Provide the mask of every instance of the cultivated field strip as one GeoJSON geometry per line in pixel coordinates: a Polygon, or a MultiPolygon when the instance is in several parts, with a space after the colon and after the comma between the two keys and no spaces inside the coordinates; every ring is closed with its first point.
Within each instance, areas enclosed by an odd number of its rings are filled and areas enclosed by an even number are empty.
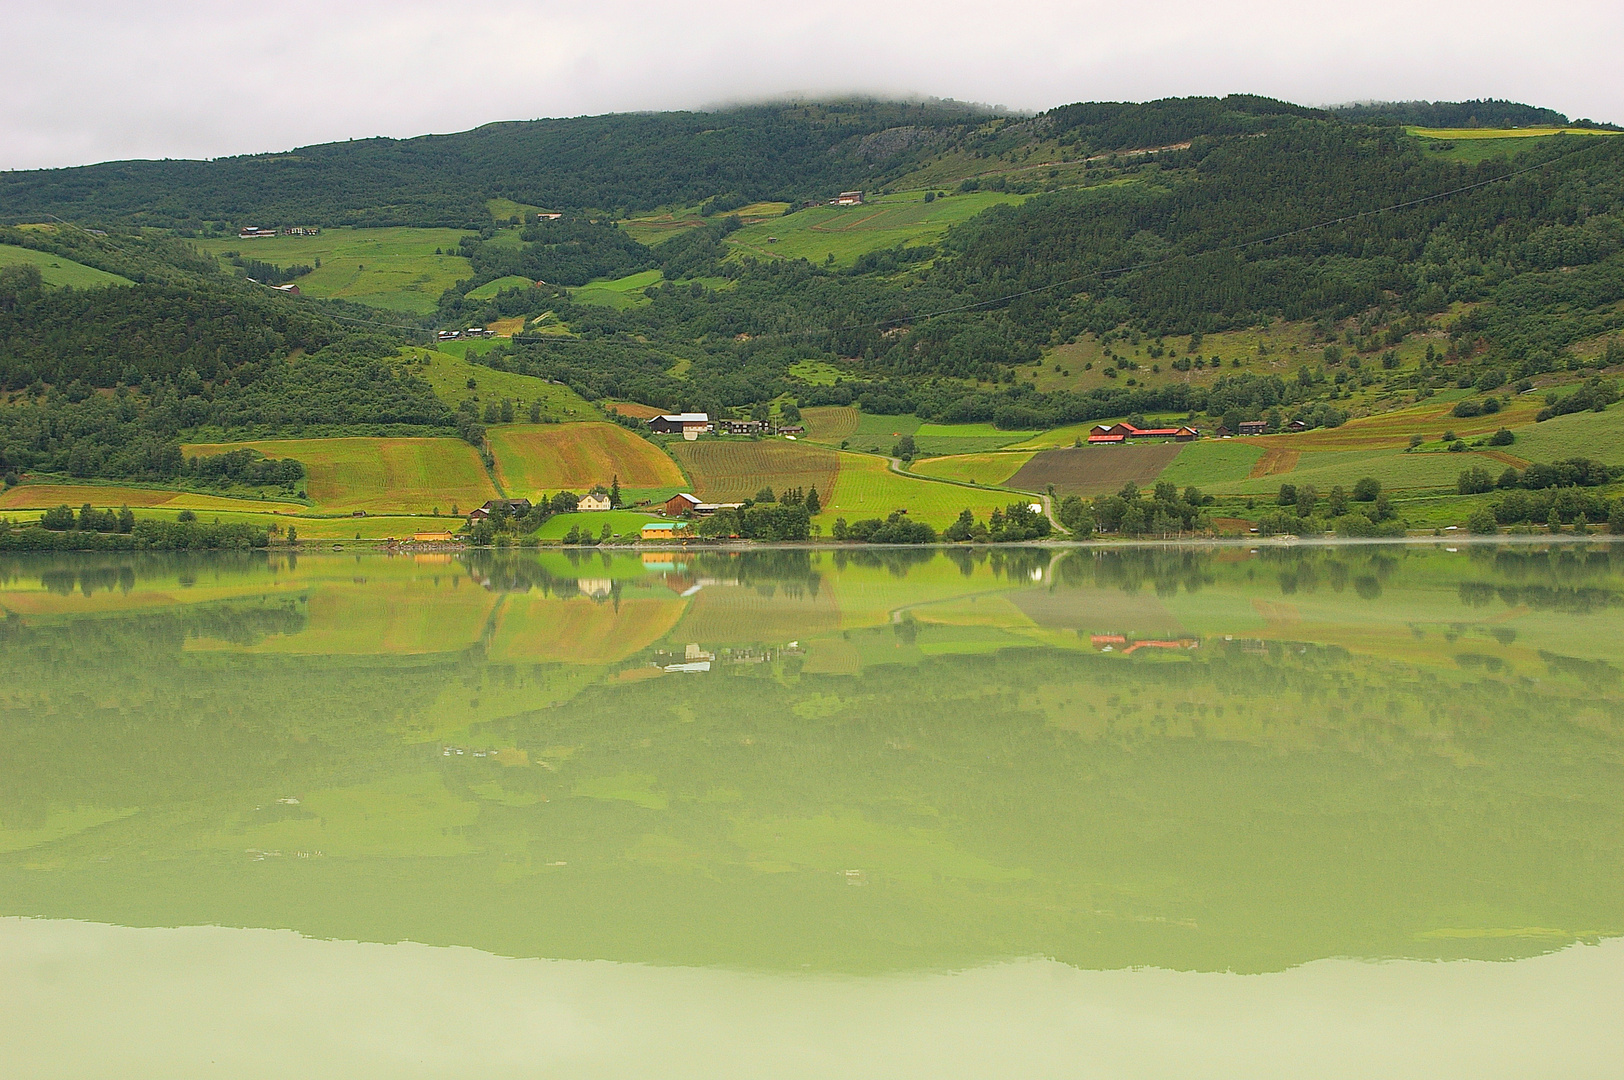
{"type": "Polygon", "coordinates": [[[1142,487],[1153,482],[1188,444],[1176,443],[1052,449],[1038,453],[1008,480],[1009,486],[1032,491],[1044,491],[1051,483],[1059,494],[1097,495],[1114,492],[1130,481],[1142,487]]]}
{"type": "Polygon", "coordinates": [[[534,498],[537,494],[568,490],[583,493],[595,485],[609,486],[615,476],[624,488],[657,488],[683,485],[683,479],[674,462],[653,443],[618,425],[603,421],[558,425],[505,425],[489,429],[488,437],[502,484],[510,496],[534,498]]]}
{"type": "Polygon", "coordinates": [[[765,486],[772,486],[775,492],[794,487],[816,487],[825,506],[835,497],[842,456],[828,449],[780,440],[757,441],[706,441],[674,444],[672,449],[692,478],[696,495],[703,499],[720,502],[741,501],[751,497],[765,486]]]}

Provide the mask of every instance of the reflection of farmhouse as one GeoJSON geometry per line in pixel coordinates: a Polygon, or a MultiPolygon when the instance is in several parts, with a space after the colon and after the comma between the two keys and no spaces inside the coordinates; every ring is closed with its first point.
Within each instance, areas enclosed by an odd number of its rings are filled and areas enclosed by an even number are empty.
{"type": "Polygon", "coordinates": [[[1138,438],[1170,438],[1176,441],[1191,441],[1198,437],[1198,429],[1186,426],[1159,428],[1140,428],[1125,421],[1110,425],[1098,424],[1092,428],[1087,440],[1089,444],[1112,444],[1138,438]]]}
{"type": "Polygon", "coordinates": [[[646,422],[652,431],[662,433],[682,433],[685,439],[692,441],[700,434],[713,430],[709,415],[703,411],[677,414],[663,414],[651,418],[646,422]]]}
{"type": "Polygon", "coordinates": [[[1098,651],[1105,652],[1119,651],[1125,656],[1143,648],[1170,650],[1194,649],[1199,647],[1199,640],[1191,638],[1172,640],[1140,640],[1130,641],[1124,634],[1092,634],[1089,641],[1098,651]]]}

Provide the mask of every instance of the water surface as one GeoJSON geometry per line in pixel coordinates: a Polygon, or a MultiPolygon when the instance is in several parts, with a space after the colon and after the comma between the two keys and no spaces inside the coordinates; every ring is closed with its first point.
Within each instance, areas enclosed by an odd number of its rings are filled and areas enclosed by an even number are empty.
{"type": "Polygon", "coordinates": [[[1624,723],[1624,551],[1602,543],[1556,547],[726,553],[10,559],[0,567],[0,938],[0,1048],[40,1076],[934,1075],[1134,1076],[1323,1075],[1616,1075],[1624,968],[1624,723]],[[94,1047],[70,1036],[88,1013],[106,1020],[94,1047]]]}

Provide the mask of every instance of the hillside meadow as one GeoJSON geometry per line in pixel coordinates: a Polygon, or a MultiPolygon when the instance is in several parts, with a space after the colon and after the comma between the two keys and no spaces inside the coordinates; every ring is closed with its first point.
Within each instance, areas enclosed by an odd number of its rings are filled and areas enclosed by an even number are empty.
{"type": "Polygon", "coordinates": [[[937,241],[950,228],[994,205],[1020,203],[1024,196],[995,192],[955,193],[926,203],[923,190],[867,197],[863,205],[847,207],[817,206],[741,228],[726,238],[738,257],[747,254],[762,258],[806,259],[824,265],[833,254],[833,266],[849,266],[865,253],[901,246],[917,246],[937,241]]]}
{"type": "Polygon", "coordinates": [[[463,513],[499,495],[473,446],[456,438],[348,438],[261,440],[222,444],[193,444],[182,447],[187,456],[220,453],[247,447],[274,459],[295,458],[307,469],[306,492],[318,510],[328,512],[400,512],[416,514],[451,511],[454,506],[463,513]]]}
{"type": "Polygon", "coordinates": [[[229,252],[282,267],[297,265],[312,266],[312,272],[295,280],[301,292],[312,296],[337,298],[421,316],[434,311],[443,292],[471,274],[471,263],[455,253],[464,230],[441,228],[337,228],[324,229],[316,236],[283,236],[248,240],[232,237],[196,240],[199,248],[221,257],[229,252]]]}
{"type": "Polygon", "coordinates": [[[75,261],[64,256],[10,244],[0,244],[0,267],[18,265],[33,266],[39,270],[43,281],[47,286],[87,289],[134,284],[129,279],[75,261]]]}

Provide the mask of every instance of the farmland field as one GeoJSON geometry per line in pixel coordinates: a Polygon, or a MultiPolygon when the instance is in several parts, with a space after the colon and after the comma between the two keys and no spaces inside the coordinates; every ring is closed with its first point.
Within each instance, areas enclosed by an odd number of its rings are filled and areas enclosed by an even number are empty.
{"type": "Polygon", "coordinates": [[[477,287],[464,294],[467,298],[475,300],[486,300],[494,297],[500,293],[515,288],[534,288],[534,282],[529,278],[517,275],[509,275],[491,281],[477,287]]]}
{"type": "Polygon", "coordinates": [[[1603,413],[1587,412],[1574,413],[1514,429],[1517,441],[1506,450],[1528,461],[1548,462],[1573,457],[1589,457],[1613,465],[1624,465],[1624,406],[1614,404],[1603,413]]]}
{"type": "Polygon", "coordinates": [[[45,284],[49,286],[87,289],[134,284],[126,278],[75,261],[56,254],[8,244],[0,244],[0,266],[17,265],[31,265],[37,267],[45,284]]]}
{"type": "Polygon", "coordinates": [[[844,436],[853,450],[869,450],[888,455],[900,435],[912,435],[920,428],[921,422],[918,417],[911,414],[889,415],[859,413],[856,428],[849,436],[844,436]]]}
{"type": "Polygon", "coordinates": [[[1246,479],[1265,452],[1259,447],[1230,440],[1203,439],[1186,445],[1184,450],[1166,467],[1157,479],[1175,483],[1181,488],[1190,485],[1203,486],[1222,481],[1246,479]]]}
{"type": "Polygon", "coordinates": [[[548,519],[534,535],[545,540],[558,540],[563,538],[573,526],[588,532],[594,537],[598,536],[604,524],[609,524],[612,535],[637,535],[643,523],[659,519],[651,515],[651,511],[646,509],[641,511],[620,510],[558,514],[548,519]]]}
{"type": "Polygon", "coordinates": [[[1337,484],[1349,489],[1361,477],[1376,476],[1387,491],[1428,490],[1454,491],[1460,471],[1473,466],[1483,466],[1496,476],[1507,466],[1502,458],[1479,452],[1451,453],[1441,451],[1408,453],[1400,449],[1305,451],[1297,457],[1292,467],[1283,471],[1212,483],[1214,493],[1243,494],[1273,494],[1282,483],[1315,485],[1322,494],[1337,484]]]}
{"type": "Polygon", "coordinates": [[[840,494],[836,477],[845,458],[830,449],[775,439],[760,440],[677,442],[671,448],[693,480],[695,494],[708,501],[721,502],[741,501],[752,496],[765,485],[777,492],[794,487],[810,488],[816,487],[825,506],[840,494]]]}
{"type": "Polygon", "coordinates": [[[133,508],[162,508],[176,511],[187,509],[201,512],[216,511],[241,511],[255,513],[308,513],[311,509],[302,503],[225,497],[199,493],[131,487],[89,485],[22,484],[0,495],[0,511],[31,509],[45,510],[62,504],[78,508],[87,502],[99,508],[116,508],[127,505],[133,508]]]}
{"type": "Polygon", "coordinates": [[[471,266],[465,258],[454,254],[465,229],[391,227],[387,228],[331,228],[309,237],[287,236],[245,240],[234,237],[199,240],[197,246],[216,255],[233,250],[245,257],[284,267],[294,265],[321,266],[295,281],[302,292],[317,297],[337,297],[385,309],[425,315],[434,311],[443,292],[471,274],[471,266]]]}
{"type": "Polygon", "coordinates": [[[1421,137],[1449,141],[1534,138],[1559,134],[1597,136],[1613,135],[1617,132],[1591,128],[1546,126],[1536,126],[1513,128],[1429,128],[1412,126],[1405,129],[1409,134],[1421,137]]]}
{"type": "Polygon", "coordinates": [[[405,351],[407,370],[428,382],[438,398],[455,408],[466,398],[471,398],[481,405],[491,402],[499,403],[505,398],[514,401],[517,417],[526,418],[531,402],[541,402],[543,420],[566,421],[598,418],[598,411],[571,389],[539,378],[482,366],[440,350],[413,349],[405,351]],[[476,385],[471,388],[467,385],[470,378],[476,385]]]}
{"type": "Polygon", "coordinates": [[[1336,428],[1320,428],[1301,433],[1241,437],[1232,441],[1249,443],[1264,448],[1288,448],[1302,451],[1368,449],[1406,446],[1413,434],[1435,441],[1447,430],[1466,438],[1492,433],[1499,428],[1531,423],[1543,403],[1535,394],[1516,396],[1500,413],[1467,418],[1449,416],[1456,399],[1437,401],[1352,420],[1336,428]]]}
{"type": "Polygon", "coordinates": [[[658,415],[662,415],[663,410],[655,407],[636,402],[611,400],[604,403],[605,409],[614,411],[623,416],[646,420],[658,415]]]}
{"type": "Polygon", "coordinates": [[[608,486],[615,475],[624,488],[661,488],[682,486],[683,478],[675,464],[658,446],[618,425],[606,421],[563,425],[503,425],[489,429],[488,437],[496,462],[496,472],[511,497],[535,497],[538,493],[566,490],[584,493],[595,485],[608,486]]]}
{"type": "Polygon", "coordinates": [[[803,422],[807,428],[806,438],[821,442],[838,443],[856,433],[862,415],[853,406],[815,406],[802,409],[803,422]]]}
{"type": "Polygon", "coordinates": [[[1141,486],[1152,483],[1177,456],[1191,444],[1177,443],[1158,443],[1051,449],[1038,453],[1008,481],[1010,486],[1031,491],[1043,491],[1051,483],[1059,494],[1095,495],[1114,492],[1130,481],[1141,486]]]}
{"type": "Polygon", "coordinates": [[[927,244],[940,238],[949,228],[994,205],[1023,202],[1023,196],[994,192],[957,193],[926,204],[922,191],[875,197],[862,206],[846,207],[818,206],[744,227],[730,235],[726,241],[737,252],[763,257],[804,258],[822,264],[832,252],[835,265],[849,265],[864,253],[898,246],[927,244]]]}
{"type": "Polygon", "coordinates": [[[925,459],[913,463],[910,470],[921,475],[967,483],[989,486],[1002,486],[1031,459],[1035,451],[969,453],[925,459]]]}
{"type": "Polygon", "coordinates": [[[599,280],[569,289],[572,300],[578,303],[589,303],[624,309],[648,303],[648,299],[642,294],[645,288],[661,284],[664,280],[661,270],[653,269],[611,280],[599,280]]]}
{"type": "Polygon", "coordinates": [[[851,521],[874,517],[884,517],[894,510],[906,509],[912,519],[922,521],[939,528],[951,523],[963,509],[970,508],[980,518],[985,519],[992,509],[1005,506],[1019,498],[1006,492],[986,491],[899,475],[891,471],[885,459],[869,455],[842,453],[838,455],[840,470],[833,497],[824,501],[823,513],[816,519],[826,532],[837,516],[851,521]]]}
{"type": "Polygon", "coordinates": [[[238,443],[184,445],[184,454],[215,454],[246,447],[274,458],[295,458],[305,465],[308,475],[307,493],[320,511],[398,511],[423,515],[437,507],[443,512],[455,506],[464,511],[498,495],[474,448],[458,438],[350,438],[263,440],[238,443]]]}

